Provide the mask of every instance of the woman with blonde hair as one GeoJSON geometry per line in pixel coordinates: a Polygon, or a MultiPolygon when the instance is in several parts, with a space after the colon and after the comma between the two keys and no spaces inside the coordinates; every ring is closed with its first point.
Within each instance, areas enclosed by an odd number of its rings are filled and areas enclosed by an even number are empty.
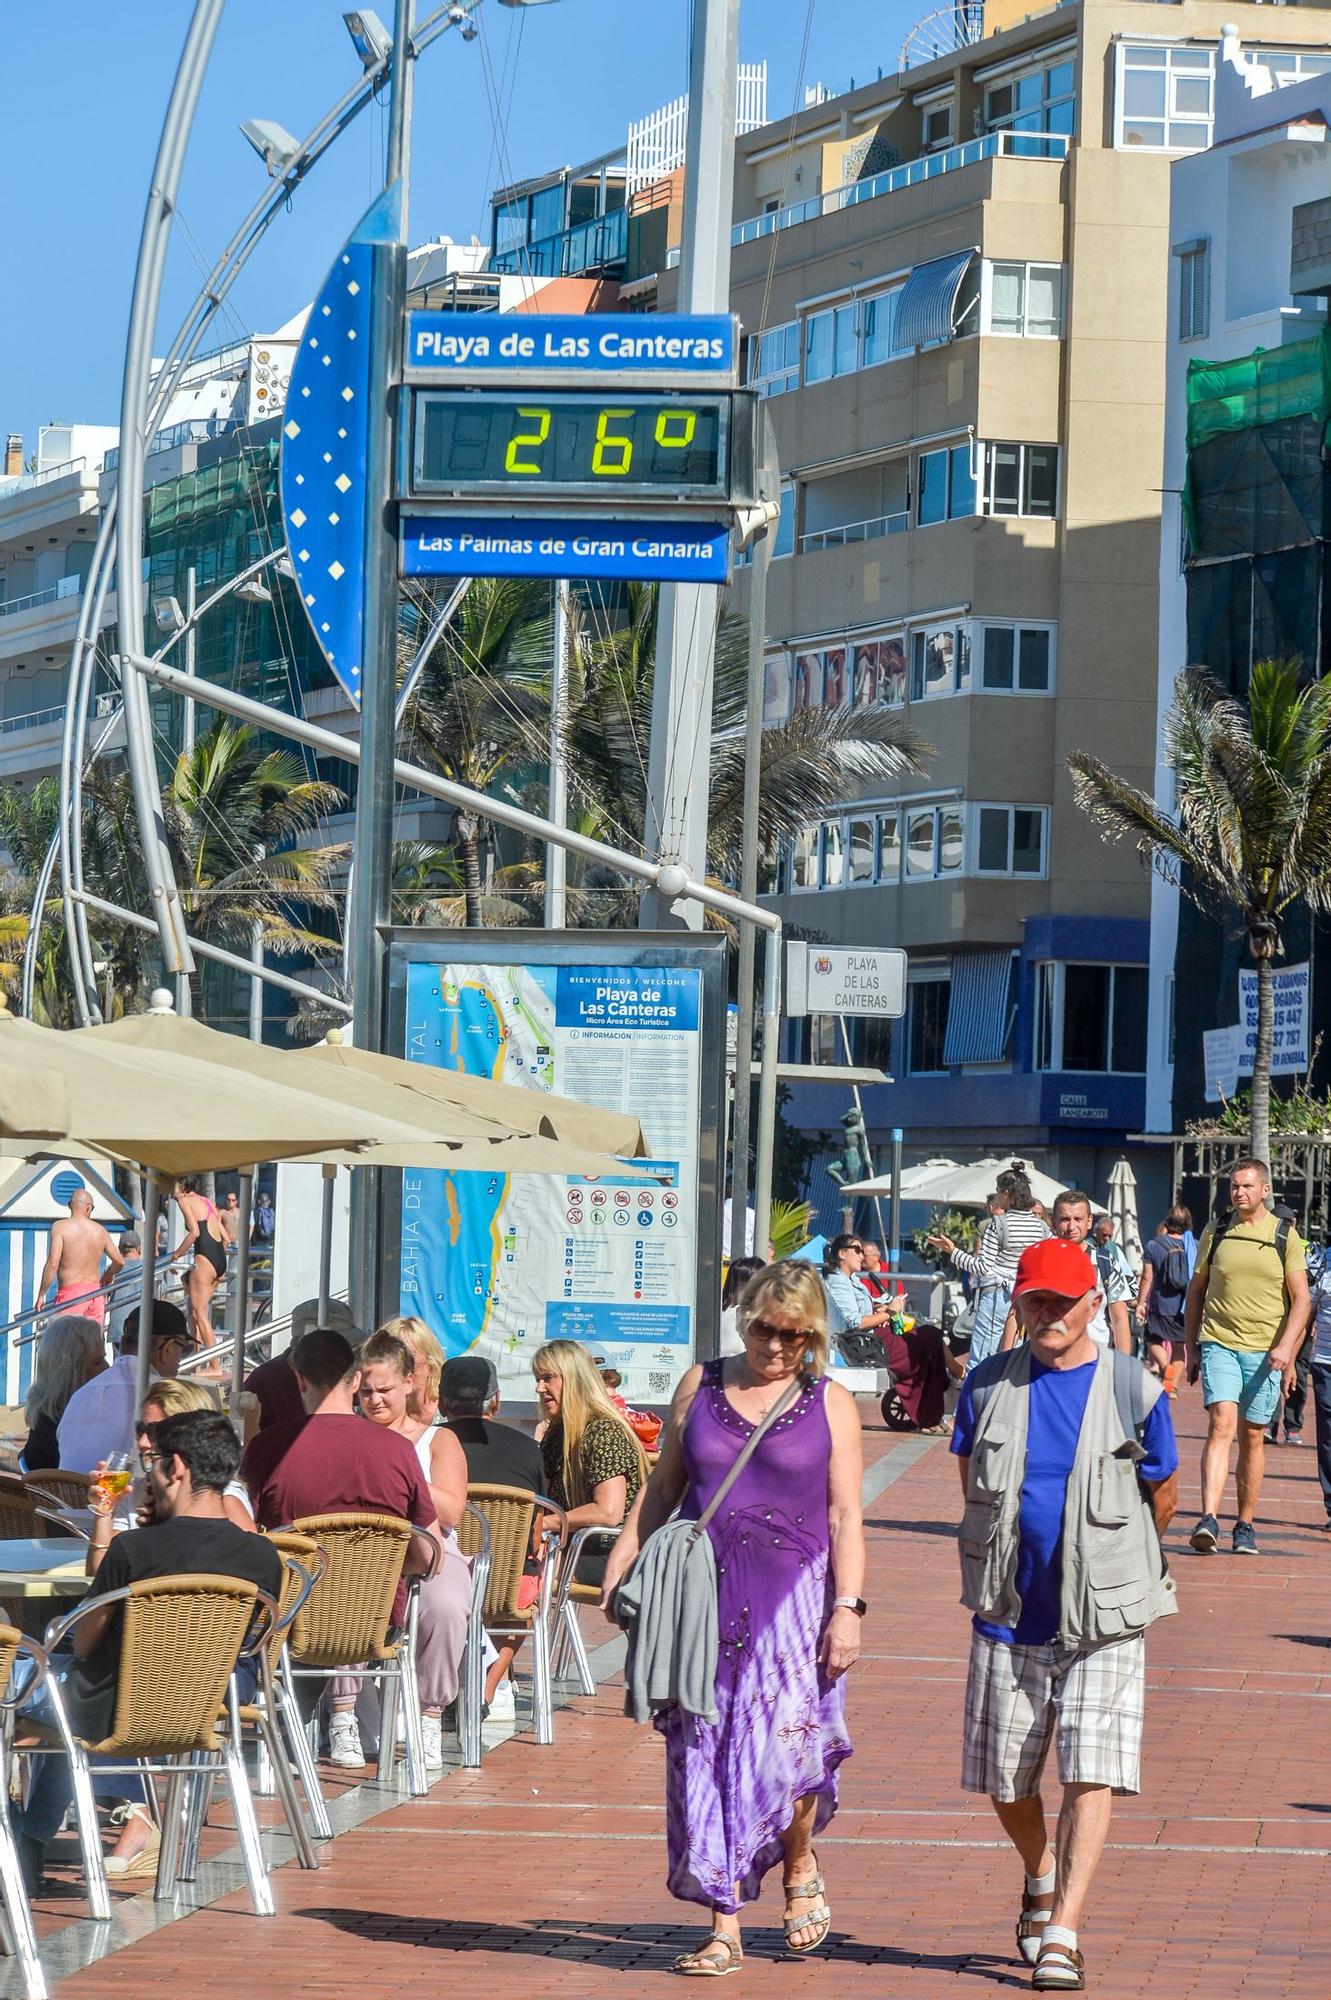
{"type": "Polygon", "coordinates": [[[858,1657],[863,1613],[864,1543],[860,1493],[862,1462],[860,1419],[851,1395],[827,1379],[827,1309],[823,1284],[812,1265],[784,1259],[761,1270],[744,1288],[737,1311],[744,1352],[691,1367],[676,1390],[658,1465],[610,1557],[603,1600],[608,1608],[641,1546],[679,1508],[684,1519],[700,1520],[758,1427],[771,1420],[706,1527],[715,1555],[719,1644],[713,1722],[668,1706],[653,1718],[667,1745],[668,1885],[673,1895],[711,1909],[711,1933],[674,1965],[686,1976],[723,1977],[742,1965],[739,1912],[759,1896],[765,1873],[783,1861],[785,1944],[792,1953],[813,1952],[829,1934],[831,1915],[813,1841],[837,1810],[837,1769],[851,1748],[845,1725],[843,1677],[858,1657]]]}
{"type": "Polygon", "coordinates": [[[441,1380],[445,1357],[442,1347],[426,1323],[415,1316],[406,1315],[388,1319],[378,1330],[401,1341],[412,1354],[416,1363],[411,1394],[408,1401],[408,1415],[415,1422],[425,1426],[436,1424],[438,1419],[441,1380]]]}
{"type": "MultiPolygon", "coordinates": [[[[537,1397],[547,1427],[540,1439],[548,1496],[565,1510],[564,1531],[569,1534],[583,1527],[619,1528],[624,1521],[647,1477],[646,1459],[638,1438],[614,1403],[589,1351],[575,1341],[556,1339],[539,1348],[532,1361],[537,1397]]],[[[579,1562],[578,1581],[600,1585],[611,1546],[605,1538],[586,1543],[579,1562]]]]}
{"type": "Polygon", "coordinates": [[[21,1456],[22,1467],[29,1472],[59,1467],[57,1431],[61,1417],[74,1392],[106,1369],[104,1335],[100,1322],[80,1315],[69,1314],[53,1319],[42,1334],[37,1349],[36,1362],[24,1412],[29,1428],[21,1456]]]}

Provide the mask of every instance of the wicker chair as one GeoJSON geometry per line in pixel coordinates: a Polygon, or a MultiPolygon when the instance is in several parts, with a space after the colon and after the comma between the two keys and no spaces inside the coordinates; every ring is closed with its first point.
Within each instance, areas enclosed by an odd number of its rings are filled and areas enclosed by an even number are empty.
{"type": "Polygon", "coordinates": [[[27,1751],[23,1754],[68,1754],[91,1913],[98,1921],[110,1920],[111,1907],[88,1761],[98,1756],[103,1768],[170,1778],[154,1896],[170,1896],[179,1874],[185,1783],[222,1771],[227,1781],[254,1910],[257,1915],[273,1915],[274,1907],[239,1742],[233,1732],[216,1733],[237,1659],[253,1657],[268,1706],[271,1685],[265,1641],[278,1614],[275,1602],[252,1584],[232,1577],[199,1574],[142,1580],[83,1603],[47,1630],[48,1652],[70,1635],[82,1620],[118,1603],[122,1608],[121,1650],[112,1727],[103,1740],[91,1741],[73,1734],[56,1680],[49,1682],[51,1704],[64,1750],[27,1751]]]}
{"type": "Polygon", "coordinates": [[[35,1501],[78,1509],[86,1508],[88,1504],[88,1491],[93,1479],[91,1474],[59,1469],[46,1469],[24,1475],[23,1483],[28,1493],[35,1501]]]}
{"type": "Polygon", "coordinates": [[[433,1558],[432,1575],[439,1561],[439,1543],[400,1517],[367,1512],[307,1516],[291,1525],[296,1532],[315,1541],[328,1561],[319,1587],[302,1604],[292,1623],[283,1671],[286,1682],[335,1673],[381,1682],[382,1700],[378,1779],[386,1783],[393,1777],[398,1699],[402,1696],[408,1782],[412,1796],[423,1796],[428,1789],[416,1667],[416,1579],[408,1577],[408,1622],[402,1633],[390,1635],[392,1613],[408,1548],[414,1536],[428,1543],[433,1558]]]}
{"type": "Polygon", "coordinates": [[[27,1489],[24,1477],[16,1473],[0,1472],[0,1539],[29,1539],[37,1537],[40,1533],[34,1502],[27,1489]]]}
{"type": "MultiPolygon", "coordinates": [[[[533,1648],[533,1688],[536,1742],[553,1743],[553,1712],[550,1664],[550,1609],[557,1564],[549,1560],[543,1565],[536,1602],[530,1607],[519,1606],[518,1600],[537,1512],[562,1519],[563,1509],[524,1488],[479,1484],[468,1486],[468,1506],[456,1533],[464,1553],[477,1559],[484,1551],[478,1523],[488,1527],[490,1562],[483,1589],[478,1575],[472,1602],[480,1604],[482,1621],[491,1634],[506,1637],[531,1636],[533,1648]]],[[[479,1714],[482,1697],[481,1647],[468,1645],[465,1664],[464,1714],[479,1714]]]]}
{"type": "MultiPolygon", "coordinates": [[[[0,1891],[8,1932],[19,1964],[25,2000],[47,2000],[47,1992],[14,1836],[7,1812],[0,1812],[0,1891]]],[[[35,1695],[48,1674],[47,1652],[11,1625],[0,1625],[0,1730],[3,1755],[0,1759],[0,1779],[4,1798],[8,1799],[14,1714],[19,1702],[35,1695]],[[31,1661],[35,1669],[20,1692],[13,1687],[14,1669],[21,1657],[31,1661]]]]}

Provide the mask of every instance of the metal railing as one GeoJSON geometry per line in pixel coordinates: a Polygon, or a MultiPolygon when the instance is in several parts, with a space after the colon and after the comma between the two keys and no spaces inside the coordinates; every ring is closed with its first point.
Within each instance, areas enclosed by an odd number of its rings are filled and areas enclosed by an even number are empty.
{"type": "Polygon", "coordinates": [[[490,272],[547,277],[578,275],[585,271],[625,260],[627,253],[628,211],[623,207],[520,247],[492,255],[489,266],[490,272]]]}
{"type": "Polygon", "coordinates": [[[1066,135],[1050,133],[1021,133],[1004,129],[897,166],[870,177],[769,213],[745,219],[731,228],[732,248],[805,222],[987,160],[999,157],[1061,161],[1066,157],[1071,141],[1066,135]]]}
{"type": "MultiPolygon", "coordinates": [[[[0,1341],[13,1335],[16,1329],[27,1327],[32,1321],[31,1330],[19,1334],[13,1343],[18,1347],[38,1342],[46,1330],[46,1324],[68,1316],[76,1316],[83,1305],[94,1299],[110,1300],[116,1288],[113,1284],[109,1286],[100,1286],[56,1303],[40,1303],[22,1312],[0,1327],[0,1341]]],[[[168,1279],[164,1277],[155,1294],[158,1298],[167,1299],[173,1295],[184,1296],[183,1280],[178,1277],[168,1279]]],[[[132,1264],[127,1267],[137,1276],[139,1266],[132,1264]]],[[[137,1288],[133,1293],[134,1305],[138,1303],[137,1288]]],[[[123,1292],[115,1303],[124,1303],[123,1292]]]]}
{"type": "Polygon", "coordinates": [[[0,718],[0,737],[50,725],[62,721],[65,714],[65,704],[13,716],[0,718]]]}
{"type": "Polygon", "coordinates": [[[0,617],[15,615],[34,608],[59,601],[76,599],[82,594],[84,579],[77,574],[63,577],[53,586],[12,599],[0,600],[0,617]]]}
{"type": "MultiPolygon", "coordinates": [[[[182,1376],[190,1376],[215,1367],[219,1363],[229,1363],[234,1352],[235,1338],[233,1331],[221,1335],[212,1346],[196,1349],[182,1359],[178,1373],[182,1376]]],[[[262,1349],[271,1354],[273,1340],[281,1334],[291,1334],[292,1315],[288,1313],[274,1319],[266,1320],[249,1328],[244,1337],[243,1348],[247,1357],[253,1350],[262,1349]]],[[[346,1301],[346,1292],[329,1294],[332,1300],[346,1301]]]]}
{"type": "Polygon", "coordinates": [[[27,491],[55,480],[70,476],[87,465],[86,457],[81,456],[30,472],[0,479],[0,500],[13,494],[27,491]]]}
{"type": "MultiPolygon", "coordinates": [[[[150,444],[146,455],[150,457],[176,448],[185,443],[206,441],[226,435],[240,427],[240,419],[232,417],[186,419],[157,433],[150,444]]],[[[110,472],[119,467],[119,446],[108,449],[104,462],[103,471],[110,472]]]]}
{"type": "Polygon", "coordinates": [[[906,531],[909,520],[908,511],[903,511],[866,520],[802,534],[800,538],[800,553],[874,539],[906,531]]]}

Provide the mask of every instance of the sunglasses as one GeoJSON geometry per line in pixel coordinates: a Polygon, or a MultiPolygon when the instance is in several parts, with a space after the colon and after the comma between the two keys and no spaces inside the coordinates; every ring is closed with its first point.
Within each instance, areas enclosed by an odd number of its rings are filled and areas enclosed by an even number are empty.
{"type": "Polygon", "coordinates": [[[762,1341],[777,1339],[785,1347],[808,1341],[812,1336],[810,1330],[779,1328],[761,1319],[749,1319],[744,1328],[744,1335],[762,1341]]]}

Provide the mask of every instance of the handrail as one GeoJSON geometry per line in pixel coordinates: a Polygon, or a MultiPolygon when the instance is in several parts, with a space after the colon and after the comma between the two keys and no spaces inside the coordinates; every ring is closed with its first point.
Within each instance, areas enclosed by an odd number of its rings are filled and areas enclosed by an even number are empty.
{"type": "Polygon", "coordinates": [[[0,617],[12,615],[46,604],[62,600],[78,598],[83,593],[84,579],[76,573],[62,578],[53,586],[12,599],[0,600],[0,617]]]}
{"type": "MultiPolygon", "coordinates": [[[[27,1309],[0,1326],[0,1339],[6,1338],[28,1322],[46,1318],[52,1320],[69,1316],[77,1316],[77,1308],[91,1300],[98,1299],[109,1300],[116,1287],[114,1279],[110,1285],[99,1285],[86,1292],[60,1302],[59,1306],[43,1302],[27,1309]]],[[[38,1325],[30,1332],[18,1336],[13,1345],[20,1346],[36,1343],[47,1328],[38,1325]]],[[[184,1295],[183,1280],[178,1277],[164,1282],[159,1297],[168,1297],[174,1290],[184,1295]]],[[[163,1262],[157,1268],[164,1273],[167,1268],[163,1262]]]]}
{"type": "Polygon", "coordinates": [[[1004,129],[885,170],[871,178],[836,188],[776,211],[744,219],[731,228],[732,247],[737,247],[807,221],[985,160],[1000,157],[1063,161],[1071,143],[1066,135],[1046,132],[1024,133],[1004,129]]]}
{"type": "Polygon", "coordinates": [[[80,456],[36,470],[0,479],[0,499],[8,498],[12,494],[27,492],[43,484],[69,476],[87,465],[86,456],[80,456]]]}
{"type": "Polygon", "coordinates": [[[873,539],[906,531],[909,518],[907,509],[890,514],[826,529],[806,532],[800,538],[801,553],[873,539]]]}
{"type": "MultiPolygon", "coordinates": [[[[182,1358],[178,1372],[183,1377],[211,1369],[219,1361],[229,1360],[233,1353],[235,1341],[234,1332],[223,1335],[211,1346],[198,1348],[182,1358]]],[[[265,1321],[248,1329],[244,1337],[244,1350],[271,1343],[274,1337],[291,1329],[292,1315],[288,1313],[276,1319],[265,1321]]],[[[346,1291],[332,1294],[331,1298],[346,1301],[346,1291]]]]}

